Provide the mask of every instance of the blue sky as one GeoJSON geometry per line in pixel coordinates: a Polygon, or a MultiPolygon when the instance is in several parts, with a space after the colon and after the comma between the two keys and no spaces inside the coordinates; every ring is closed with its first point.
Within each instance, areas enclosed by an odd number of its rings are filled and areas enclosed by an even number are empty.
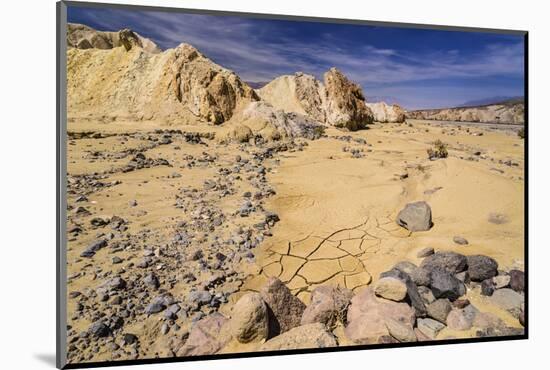
{"type": "Polygon", "coordinates": [[[110,31],[129,28],[151,39],[163,49],[174,47],[183,42],[191,44],[217,63],[234,71],[246,81],[258,82],[269,81],[278,76],[299,71],[312,74],[321,79],[324,72],[333,66],[343,71],[350,79],[361,84],[368,100],[382,98],[400,103],[407,109],[433,108],[456,106],[468,101],[497,96],[523,96],[524,74],[524,49],[522,36],[472,32],[445,31],[359,25],[332,24],[313,22],[257,19],[233,16],[199,15],[118,9],[68,7],[68,22],[82,23],[97,29],[110,31]]]}

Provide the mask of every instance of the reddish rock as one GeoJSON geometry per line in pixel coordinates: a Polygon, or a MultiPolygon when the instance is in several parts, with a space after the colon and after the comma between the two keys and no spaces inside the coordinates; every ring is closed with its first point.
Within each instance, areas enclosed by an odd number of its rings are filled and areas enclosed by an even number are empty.
{"type": "Polygon", "coordinates": [[[270,336],[275,336],[285,332],[295,327],[300,326],[302,316],[306,307],[304,303],[294,296],[291,292],[279,279],[272,277],[268,281],[266,285],[261,289],[260,293],[262,298],[268,307],[269,319],[269,330],[270,336]]]}
{"type": "Polygon", "coordinates": [[[345,329],[345,334],[347,338],[358,344],[365,344],[378,343],[380,337],[388,336],[389,332],[386,325],[388,319],[413,326],[415,322],[415,313],[414,309],[404,302],[396,302],[376,297],[372,288],[370,287],[364,289],[358,294],[353,297],[347,315],[348,325],[345,329]]]}

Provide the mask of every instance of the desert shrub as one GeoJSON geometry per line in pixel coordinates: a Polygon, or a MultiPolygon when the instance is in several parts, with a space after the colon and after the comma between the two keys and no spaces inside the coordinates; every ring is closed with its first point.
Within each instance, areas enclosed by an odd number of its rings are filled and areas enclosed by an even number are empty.
{"type": "Polygon", "coordinates": [[[518,136],[522,139],[524,139],[525,135],[525,130],[526,129],[522,128],[518,131],[518,136]]]}
{"type": "Polygon", "coordinates": [[[448,156],[447,145],[440,140],[436,140],[433,144],[433,147],[428,149],[427,152],[429,159],[445,158],[448,156]]]}

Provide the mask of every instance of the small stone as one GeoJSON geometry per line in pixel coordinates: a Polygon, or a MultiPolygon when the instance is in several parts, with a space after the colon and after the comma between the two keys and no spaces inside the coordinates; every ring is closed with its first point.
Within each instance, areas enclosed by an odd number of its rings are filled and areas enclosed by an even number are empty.
{"type": "Polygon", "coordinates": [[[453,238],[453,242],[460,245],[467,245],[469,244],[468,240],[460,236],[454,236],[453,238]]]}
{"type": "Polygon", "coordinates": [[[200,291],[194,290],[196,291],[191,291],[188,296],[188,301],[197,308],[198,308],[211,302],[212,298],[212,295],[207,291],[203,291],[205,290],[200,291]]]}
{"type": "Polygon", "coordinates": [[[487,296],[491,296],[495,290],[495,288],[494,283],[492,279],[487,279],[481,282],[481,295],[487,296]]]}
{"type": "Polygon", "coordinates": [[[400,342],[416,342],[417,340],[412,324],[405,323],[389,318],[385,319],[385,324],[388,330],[389,334],[400,342]]]}
{"type": "Polygon", "coordinates": [[[155,289],[159,288],[160,284],[160,283],[157,276],[152,272],[148,274],[147,274],[143,280],[143,281],[146,285],[155,289]]]}
{"type": "Polygon", "coordinates": [[[405,283],[398,279],[390,277],[384,277],[376,282],[374,290],[376,295],[381,297],[395,301],[399,301],[403,300],[406,296],[407,292],[407,287],[405,283]]]}
{"type": "Polygon", "coordinates": [[[454,275],[458,280],[465,284],[471,283],[470,282],[470,277],[468,271],[464,271],[454,275]]]}
{"type": "Polygon", "coordinates": [[[436,298],[434,296],[432,290],[427,287],[423,286],[419,286],[418,289],[419,295],[426,305],[427,304],[434,302],[436,298]]]}
{"type": "Polygon", "coordinates": [[[524,282],[525,278],[524,276],[524,272],[519,270],[511,270],[509,271],[510,281],[510,288],[517,292],[523,292],[524,290],[524,282]]]}
{"type": "Polygon", "coordinates": [[[137,342],[138,340],[137,336],[133,334],[129,333],[125,333],[124,335],[123,333],[123,343],[126,345],[133,344],[137,342]]]}
{"type": "Polygon", "coordinates": [[[92,324],[89,329],[90,334],[97,338],[104,337],[108,336],[110,334],[110,330],[109,327],[102,322],[98,321],[97,321],[93,323],[92,324]]]}
{"type": "Polygon", "coordinates": [[[452,309],[452,305],[448,299],[438,299],[426,306],[428,316],[440,322],[445,324],[449,313],[452,309]]]}
{"type": "Polygon", "coordinates": [[[506,215],[497,213],[490,213],[488,217],[488,221],[491,223],[499,225],[508,222],[508,219],[506,215]]]}
{"type": "Polygon", "coordinates": [[[422,268],[415,268],[417,269],[413,270],[410,276],[414,283],[418,286],[429,286],[431,282],[431,273],[429,270],[422,268]]]}
{"type": "Polygon", "coordinates": [[[507,287],[509,284],[511,279],[509,275],[500,275],[493,277],[493,281],[495,289],[499,289],[507,287]]]}
{"type": "Polygon", "coordinates": [[[167,323],[165,323],[161,326],[161,330],[160,330],[162,335],[165,335],[169,332],[170,328],[167,323]]]}
{"type": "MultiPolygon", "coordinates": [[[[426,312],[425,304],[424,303],[418,292],[418,288],[415,284],[411,277],[405,272],[396,268],[394,268],[391,270],[380,274],[380,278],[392,277],[402,281],[406,285],[408,302],[414,309],[417,316],[421,317],[425,316],[426,312]]],[[[407,267],[414,270],[419,270],[413,263],[409,263],[407,267]]],[[[399,264],[395,266],[405,269],[404,268],[403,264],[399,264]]]]}
{"type": "Polygon", "coordinates": [[[419,258],[423,258],[431,255],[434,254],[434,248],[429,247],[425,247],[427,248],[424,248],[417,253],[417,257],[419,258]]]}
{"type": "Polygon", "coordinates": [[[430,339],[435,339],[440,331],[446,326],[435,320],[428,318],[421,318],[417,320],[417,329],[430,339]]]}
{"type": "Polygon", "coordinates": [[[116,256],[112,258],[112,264],[119,264],[123,262],[123,261],[120,257],[116,256]]]}
{"type": "Polygon", "coordinates": [[[104,239],[100,239],[91,243],[80,255],[81,257],[85,257],[89,258],[94,256],[96,252],[103,248],[107,246],[107,241],[104,239]]]}
{"type": "Polygon", "coordinates": [[[458,299],[453,302],[452,303],[453,307],[459,308],[460,309],[464,308],[469,305],[470,305],[470,301],[467,299],[458,299]]]}
{"type": "Polygon", "coordinates": [[[145,314],[149,315],[157,313],[162,311],[167,307],[161,302],[157,301],[153,301],[153,302],[146,306],[145,310],[145,314]]]}
{"type": "Polygon", "coordinates": [[[463,331],[468,330],[472,327],[475,317],[478,311],[474,306],[470,305],[463,309],[454,309],[448,314],[446,322],[448,327],[453,330],[463,331]]]}
{"type": "Polygon", "coordinates": [[[114,297],[111,301],[112,304],[116,305],[120,305],[122,302],[122,298],[118,295],[114,297]]]}

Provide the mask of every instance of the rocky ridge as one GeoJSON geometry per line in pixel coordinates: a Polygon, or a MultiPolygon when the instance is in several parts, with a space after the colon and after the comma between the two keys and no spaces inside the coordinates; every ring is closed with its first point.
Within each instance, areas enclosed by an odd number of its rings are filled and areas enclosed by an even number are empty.
{"type": "Polygon", "coordinates": [[[117,32],[99,31],[82,24],[69,23],[67,26],[67,44],[69,48],[86,49],[100,49],[105,50],[123,46],[128,50],[135,45],[150,53],[161,53],[160,48],[151,40],[143,37],[137,33],[128,29],[124,29],[117,32]]]}
{"type": "Polygon", "coordinates": [[[511,124],[524,124],[524,102],[512,101],[514,102],[505,102],[501,103],[475,107],[463,107],[439,109],[421,110],[410,111],[406,113],[406,118],[428,120],[467,122],[496,123],[511,124]]]}
{"type": "Polygon", "coordinates": [[[280,110],[306,115],[315,120],[330,125],[355,130],[363,128],[374,121],[381,122],[405,122],[404,111],[397,105],[390,106],[382,102],[378,103],[367,103],[360,86],[352,82],[336,68],[332,68],[324,74],[324,83],[318,80],[314,76],[298,72],[293,75],[280,76],[256,91],[261,98],[280,110]]]}
{"type": "MultiPolygon", "coordinates": [[[[183,44],[159,53],[148,50],[147,44],[132,31],[124,30],[117,33],[120,43],[112,42],[112,48],[70,48],[67,53],[68,81],[68,120],[80,119],[105,121],[124,120],[161,120],[168,123],[190,123],[200,121],[219,124],[230,119],[234,112],[251,102],[259,100],[255,92],[234,73],[214,63],[191,45],[183,44]],[[127,38],[130,43],[123,43],[127,38]],[[123,47],[118,44],[128,45],[123,47]]],[[[68,33],[68,43],[77,42],[79,33],[68,33]]],[[[92,40],[104,39],[96,35],[92,40]]],[[[116,38],[109,32],[110,37],[116,38]]],[[[78,45],[85,41],[78,41],[78,45]]]]}

